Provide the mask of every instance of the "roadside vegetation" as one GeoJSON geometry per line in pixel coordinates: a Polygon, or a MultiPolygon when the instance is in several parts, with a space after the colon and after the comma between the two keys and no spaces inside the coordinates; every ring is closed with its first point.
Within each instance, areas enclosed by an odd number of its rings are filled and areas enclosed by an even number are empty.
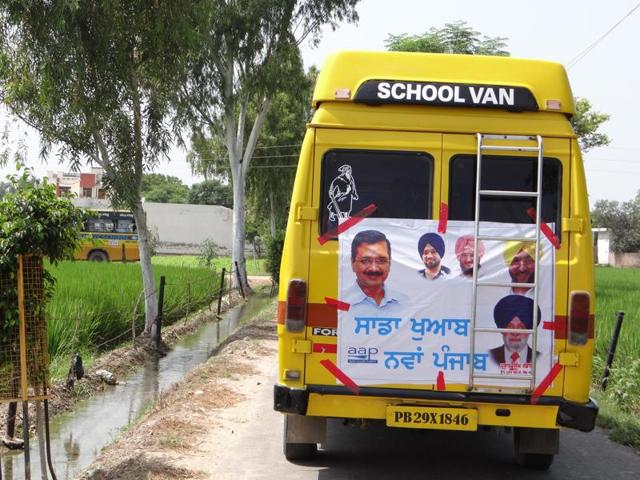
{"type": "Polygon", "coordinates": [[[594,394],[600,405],[599,425],[610,429],[610,436],[614,440],[640,449],[640,327],[637,322],[640,317],[640,303],[638,299],[638,285],[640,285],[640,270],[603,267],[596,267],[596,342],[593,374],[594,394]],[[616,314],[619,310],[624,311],[625,315],[609,380],[605,391],[600,390],[600,383],[612,335],[616,321],[616,314]]]}
{"type": "MultiPolygon", "coordinates": [[[[80,352],[87,365],[91,364],[95,356],[124,342],[131,342],[133,334],[139,335],[144,327],[144,303],[139,265],[135,263],[105,263],[65,261],[48,269],[56,281],[56,291],[47,307],[48,349],[51,360],[51,373],[54,378],[64,377],[72,354],[80,352]]],[[[206,268],[198,265],[197,256],[188,262],[172,264],[164,257],[156,257],[153,263],[156,289],[161,275],[167,277],[164,295],[163,324],[168,325],[215,301],[218,296],[221,268],[206,268]]]]}

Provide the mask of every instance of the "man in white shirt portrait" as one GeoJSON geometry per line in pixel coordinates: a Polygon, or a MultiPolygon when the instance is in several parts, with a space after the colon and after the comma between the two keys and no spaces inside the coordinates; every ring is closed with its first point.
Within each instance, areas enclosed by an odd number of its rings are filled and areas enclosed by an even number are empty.
{"type": "Polygon", "coordinates": [[[391,290],[385,283],[389,275],[391,267],[391,245],[384,233],[376,230],[365,230],[356,234],[351,244],[351,266],[356,278],[356,282],[347,288],[341,299],[350,304],[350,313],[357,315],[387,316],[397,314],[400,310],[400,305],[405,297],[391,290]]]}

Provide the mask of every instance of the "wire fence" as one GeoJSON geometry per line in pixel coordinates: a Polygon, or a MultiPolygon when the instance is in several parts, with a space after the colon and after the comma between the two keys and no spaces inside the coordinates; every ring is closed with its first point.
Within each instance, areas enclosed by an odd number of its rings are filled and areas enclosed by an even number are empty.
{"type": "Polygon", "coordinates": [[[16,264],[4,265],[0,272],[0,401],[23,400],[34,398],[42,398],[45,393],[48,381],[48,361],[46,336],[45,307],[46,286],[42,257],[33,255],[20,256],[16,264]]]}
{"type": "MultiPolygon", "coordinates": [[[[53,354],[70,354],[87,347],[99,351],[111,348],[129,339],[135,346],[136,339],[145,332],[145,301],[157,301],[160,296],[159,286],[152,291],[148,293],[141,289],[132,303],[122,305],[116,309],[104,310],[96,312],[79,310],[70,315],[49,316],[48,321],[54,331],[49,334],[49,345],[53,354]]],[[[169,325],[181,319],[188,320],[190,316],[206,308],[212,313],[216,308],[216,315],[220,313],[220,301],[225,294],[231,291],[232,279],[237,277],[237,270],[234,268],[229,271],[215,272],[207,279],[182,280],[174,283],[169,277],[164,283],[163,305],[158,305],[158,311],[162,313],[162,324],[169,325]]]]}

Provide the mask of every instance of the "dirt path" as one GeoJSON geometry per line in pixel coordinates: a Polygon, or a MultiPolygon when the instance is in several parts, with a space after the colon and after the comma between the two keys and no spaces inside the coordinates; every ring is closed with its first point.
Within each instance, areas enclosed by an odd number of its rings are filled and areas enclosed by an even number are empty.
{"type": "MultiPolygon", "coordinates": [[[[280,420],[279,415],[272,410],[268,412],[256,411],[255,396],[270,396],[275,379],[277,358],[274,304],[259,315],[258,319],[229,338],[216,356],[190,373],[176,388],[164,394],[154,409],[142,418],[136,426],[124,434],[120,440],[103,450],[99,457],[80,478],[93,480],[188,479],[247,478],[239,472],[229,472],[229,465],[239,464],[224,456],[235,449],[229,447],[238,441],[240,432],[246,433],[253,417],[267,413],[280,420]]],[[[276,432],[269,432],[270,437],[276,432]]]]}

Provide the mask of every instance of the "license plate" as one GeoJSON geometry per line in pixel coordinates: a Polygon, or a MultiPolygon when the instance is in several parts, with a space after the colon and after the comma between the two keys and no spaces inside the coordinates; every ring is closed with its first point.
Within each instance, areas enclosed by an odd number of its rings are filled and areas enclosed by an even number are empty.
{"type": "Polygon", "coordinates": [[[433,407],[403,406],[388,406],[387,411],[386,422],[387,426],[410,428],[428,429],[459,430],[473,431],[477,430],[477,411],[473,409],[433,407]]]}

